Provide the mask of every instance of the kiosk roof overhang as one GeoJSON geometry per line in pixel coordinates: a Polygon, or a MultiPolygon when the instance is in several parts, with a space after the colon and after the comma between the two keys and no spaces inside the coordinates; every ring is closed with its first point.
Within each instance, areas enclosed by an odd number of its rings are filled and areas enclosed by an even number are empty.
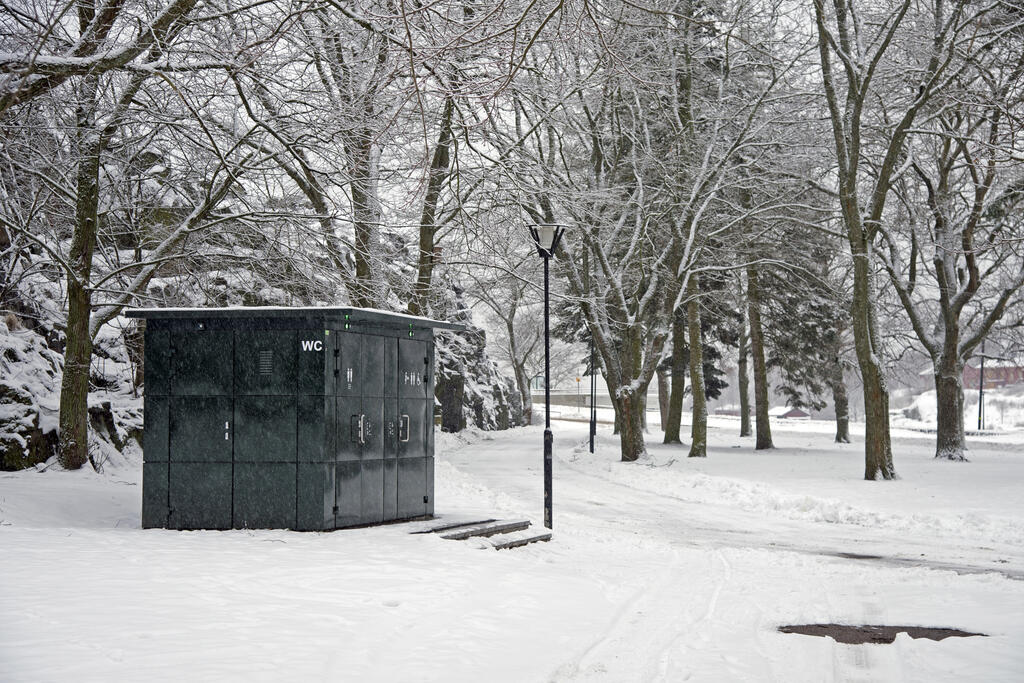
{"type": "Polygon", "coordinates": [[[125,309],[124,316],[131,318],[182,320],[201,318],[214,319],[272,318],[277,319],[300,318],[321,318],[327,321],[362,323],[374,325],[411,326],[422,329],[426,328],[459,331],[467,329],[465,325],[405,314],[381,310],[350,307],[269,307],[233,307],[209,308],[201,307],[179,308],[141,308],[125,309]]]}

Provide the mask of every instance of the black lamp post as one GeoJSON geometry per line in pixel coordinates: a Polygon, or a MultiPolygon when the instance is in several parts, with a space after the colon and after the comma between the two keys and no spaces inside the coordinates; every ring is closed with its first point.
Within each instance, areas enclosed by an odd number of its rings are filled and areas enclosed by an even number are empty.
{"type": "Polygon", "coordinates": [[[552,460],[553,438],[550,426],[550,354],[549,350],[550,332],[549,289],[549,261],[554,254],[565,228],[556,224],[538,224],[530,228],[532,238],[544,263],[544,337],[545,359],[545,420],[544,443],[544,527],[552,529],[552,460]]]}
{"type": "Polygon", "coordinates": [[[594,443],[596,434],[596,377],[595,354],[593,338],[591,335],[590,344],[590,414],[589,437],[589,452],[593,454],[595,451],[594,443]]]}

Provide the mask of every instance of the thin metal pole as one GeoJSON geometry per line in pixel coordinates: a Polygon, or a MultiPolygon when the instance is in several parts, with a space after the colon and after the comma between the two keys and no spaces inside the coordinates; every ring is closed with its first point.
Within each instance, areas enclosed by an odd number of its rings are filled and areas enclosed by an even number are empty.
{"type": "Polygon", "coordinates": [[[550,329],[549,320],[550,316],[549,305],[549,256],[544,255],[544,328],[545,350],[545,421],[544,444],[544,524],[546,528],[552,529],[552,465],[553,435],[550,428],[550,354],[549,347],[550,329]]]}
{"type": "Polygon", "coordinates": [[[981,359],[979,379],[979,397],[978,420],[978,429],[979,431],[983,429],[983,407],[984,385],[985,341],[983,338],[981,348],[981,359]]]}

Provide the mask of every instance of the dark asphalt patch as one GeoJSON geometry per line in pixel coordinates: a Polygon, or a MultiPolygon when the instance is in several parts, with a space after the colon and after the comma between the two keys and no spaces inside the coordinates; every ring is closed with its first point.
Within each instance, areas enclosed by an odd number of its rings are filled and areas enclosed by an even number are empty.
{"type": "Polygon", "coordinates": [[[937,641],[950,637],[986,636],[986,634],[968,632],[957,629],[934,627],[909,626],[858,625],[828,624],[785,625],[778,628],[780,632],[832,638],[842,644],[892,644],[898,633],[905,632],[912,638],[925,638],[937,641]]]}

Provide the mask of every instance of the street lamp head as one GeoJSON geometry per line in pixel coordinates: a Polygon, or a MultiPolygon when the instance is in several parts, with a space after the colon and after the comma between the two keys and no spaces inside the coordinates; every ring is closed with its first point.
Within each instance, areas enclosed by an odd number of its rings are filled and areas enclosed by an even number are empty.
{"type": "Polygon", "coordinates": [[[560,240],[565,231],[565,226],[558,224],[538,224],[530,228],[531,235],[537,247],[539,255],[543,258],[549,258],[554,255],[560,240]]]}

